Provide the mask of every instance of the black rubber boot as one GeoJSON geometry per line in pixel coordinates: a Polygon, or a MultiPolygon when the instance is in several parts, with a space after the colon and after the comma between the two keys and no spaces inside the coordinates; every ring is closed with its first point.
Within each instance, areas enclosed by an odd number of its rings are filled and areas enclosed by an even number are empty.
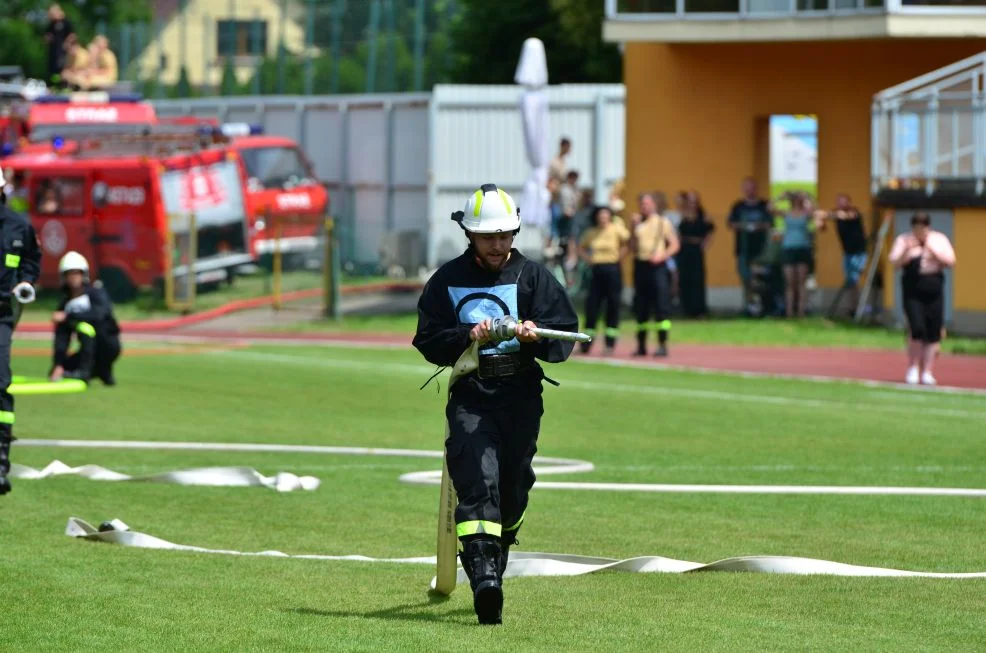
{"type": "Polygon", "coordinates": [[[469,577],[474,596],[474,608],[480,624],[493,625],[502,623],[502,615],[503,595],[500,574],[502,552],[500,542],[491,538],[483,537],[464,542],[461,558],[463,568],[469,577]]]}
{"type": "Polygon", "coordinates": [[[646,344],[647,332],[644,330],[637,330],[637,342],[638,346],[636,352],[632,355],[637,356],[646,356],[646,344]]]}
{"type": "Polygon", "coordinates": [[[664,357],[668,356],[668,349],[667,344],[669,332],[666,330],[660,330],[658,333],[658,341],[659,345],[657,351],[655,352],[655,356],[660,357],[664,357]]]}
{"type": "Polygon", "coordinates": [[[513,545],[519,544],[519,542],[516,538],[516,532],[504,532],[501,538],[501,556],[499,568],[499,576],[501,587],[503,583],[503,578],[508,562],[510,547],[513,545]]]}
{"type": "Polygon", "coordinates": [[[10,441],[3,436],[0,436],[0,451],[0,495],[10,492],[12,488],[8,477],[10,469],[9,457],[10,441]]]}

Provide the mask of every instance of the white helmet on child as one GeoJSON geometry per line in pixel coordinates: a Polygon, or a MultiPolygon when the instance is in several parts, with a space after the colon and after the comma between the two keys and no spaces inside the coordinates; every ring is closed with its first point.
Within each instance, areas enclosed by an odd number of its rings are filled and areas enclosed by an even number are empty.
{"type": "Polygon", "coordinates": [[[477,234],[507,233],[519,231],[521,225],[519,209],[511,196],[494,184],[489,183],[483,185],[468,198],[463,211],[457,211],[452,214],[452,220],[459,223],[466,232],[477,234]]]}
{"type": "Polygon", "coordinates": [[[81,271],[87,279],[89,276],[89,264],[86,258],[81,254],[75,251],[69,251],[59,260],[59,274],[63,276],[66,272],[76,270],[81,271]]]}

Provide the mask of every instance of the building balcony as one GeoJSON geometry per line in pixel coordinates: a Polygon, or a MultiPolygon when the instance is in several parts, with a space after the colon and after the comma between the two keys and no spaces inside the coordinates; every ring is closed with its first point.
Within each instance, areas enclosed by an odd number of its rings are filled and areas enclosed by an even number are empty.
{"type": "Polygon", "coordinates": [[[873,98],[871,140],[871,190],[876,197],[906,199],[922,204],[949,198],[979,205],[986,204],[986,73],[986,51],[875,94],[873,98]]]}
{"type": "Polygon", "coordinates": [[[907,38],[969,38],[986,36],[986,0],[599,0],[606,2],[606,17],[603,27],[604,40],[617,43],[636,42],[689,43],[716,42],[767,42],[907,38]]]}

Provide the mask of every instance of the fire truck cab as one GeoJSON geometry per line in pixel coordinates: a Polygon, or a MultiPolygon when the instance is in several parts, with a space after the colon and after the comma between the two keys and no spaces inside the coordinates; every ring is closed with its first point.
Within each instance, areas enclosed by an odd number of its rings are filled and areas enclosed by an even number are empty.
{"type": "Polygon", "coordinates": [[[224,126],[223,132],[232,138],[230,147],[238,153],[246,180],[246,194],[252,238],[252,252],[259,257],[271,254],[275,248],[275,239],[282,253],[302,256],[317,249],[329,207],[329,194],[317,178],[311,163],[294,140],[276,136],[260,135],[260,129],[246,125],[224,126]]]}
{"type": "Polygon", "coordinates": [[[60,285],[57,262],[66,251],[77,250],[89,259],[93,278],[101,278],[114,300],[132,299],[137,289],[157,288],[169,272],[176,277],[188,273],[187,267],[174,266],[173,235],[177,224],[189,224],[185,216],[193,213],[198,245],[192,270],[199,285],[232,280],[236,268],[251,262],[242,176],[236,154],[223,146],[197,150],[190,144],[171,154],[147,150],[146,137],[138,143],[127,143],[131,150],[138,145],[144,152],[119,153],[103,138],[92,151],[82,142],[74,153],[18,154],[5,159],[2,166],[19,179],[23,186],[14,192],[22,194],[43,250],[40,287],[53,289],[60,285]]]}

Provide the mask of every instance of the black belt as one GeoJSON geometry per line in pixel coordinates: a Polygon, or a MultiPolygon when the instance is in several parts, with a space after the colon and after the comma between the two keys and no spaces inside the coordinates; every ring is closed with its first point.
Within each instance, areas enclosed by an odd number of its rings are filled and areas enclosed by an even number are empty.
{"type": "Polygon", "coordinates": [[[530,359],[523,358],[518,353],[505,354],[479,355],[478,378],[487,378],[511,376],[516,374],[529,367],[531,363],[530,359]]]}

